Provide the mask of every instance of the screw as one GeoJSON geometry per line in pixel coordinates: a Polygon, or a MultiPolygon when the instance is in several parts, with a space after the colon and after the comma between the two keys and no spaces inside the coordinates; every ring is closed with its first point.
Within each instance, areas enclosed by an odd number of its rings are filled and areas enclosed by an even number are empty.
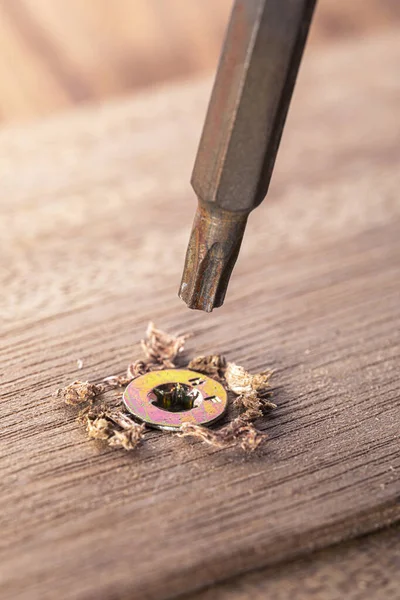
{"type": "Polygon", "coordinates": [[[223,416],[227,407],[227,394],[223,386],[215,380],[202,374],[183,369],[169,369],[150,372],[138,377],[131,382],[124,391],[123,398],[126,407],[135,417],[153,427],[166,430],[177,430],[183,423],[187,422],[204,425],[209,425],[223,416]]]}

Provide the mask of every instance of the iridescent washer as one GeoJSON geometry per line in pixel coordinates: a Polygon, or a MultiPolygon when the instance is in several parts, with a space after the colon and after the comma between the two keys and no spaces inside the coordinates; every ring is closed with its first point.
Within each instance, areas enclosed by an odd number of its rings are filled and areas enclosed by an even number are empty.
{"type": "Polygon", "coordinates": [[[184,423],[188,422],[203,425],[209,425],[223,416],[227,407],[227,394],[223,386],[218,382],[202,374],[190,370],[178,369],[171,369],[167,370],[152,371],[133,380],[124,391],[123,398],[126,407],[135,417],[153,427],[165,430],[176,430],[184,423]]]}

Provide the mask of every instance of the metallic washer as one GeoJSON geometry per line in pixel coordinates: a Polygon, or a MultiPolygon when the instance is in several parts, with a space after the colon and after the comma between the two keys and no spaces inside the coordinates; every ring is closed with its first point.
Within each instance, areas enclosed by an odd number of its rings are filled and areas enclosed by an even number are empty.
{"type": "Polygon", "coordinates": [[[176,430],[185,422],[195,423],[201,425],[209,425],[223,416],[227,407],[227,394],[223,386],[218,382],[200,373],[185,369],[170,369],[166,370],[154,371],[138,377],[131,382],[124,391],[123,400],[128,411],[142,421],[153,427],[165,430],[176,430]],[[185,384],[199,391],[199,399],[191,410],[172,412],[154,405],[154,395],[152,398],[152,391],[155,387],[170,383],[178,383],[185,384]]]}

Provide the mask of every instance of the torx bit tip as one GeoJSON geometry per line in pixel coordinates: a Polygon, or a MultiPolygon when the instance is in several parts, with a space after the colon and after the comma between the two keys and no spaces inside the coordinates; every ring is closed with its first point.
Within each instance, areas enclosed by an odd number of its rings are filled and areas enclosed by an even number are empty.
{"type": "Polygon", "coordinates": [[[213,204],[199,202],[188,247],[183,275],[179,292],[179,296],[185,302],[189,308],[210,312],[223,304],[230,277],[238,256],[247,221],[248,215],[224,210],[213,204]]]}

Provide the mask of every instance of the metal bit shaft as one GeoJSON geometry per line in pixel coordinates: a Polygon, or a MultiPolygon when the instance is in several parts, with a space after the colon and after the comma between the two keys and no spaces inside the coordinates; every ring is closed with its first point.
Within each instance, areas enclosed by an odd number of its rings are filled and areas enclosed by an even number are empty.
{"type": "Polygon", "coordinates": [[[235,0],[193,171],[191,183],[198,197],[199,203],[189,243],[179,295],[189,307],[209,312],[223,303],[232,270],[237,258],[249,213],[263,200],[267,192],[316,0],[235,0]]]}

